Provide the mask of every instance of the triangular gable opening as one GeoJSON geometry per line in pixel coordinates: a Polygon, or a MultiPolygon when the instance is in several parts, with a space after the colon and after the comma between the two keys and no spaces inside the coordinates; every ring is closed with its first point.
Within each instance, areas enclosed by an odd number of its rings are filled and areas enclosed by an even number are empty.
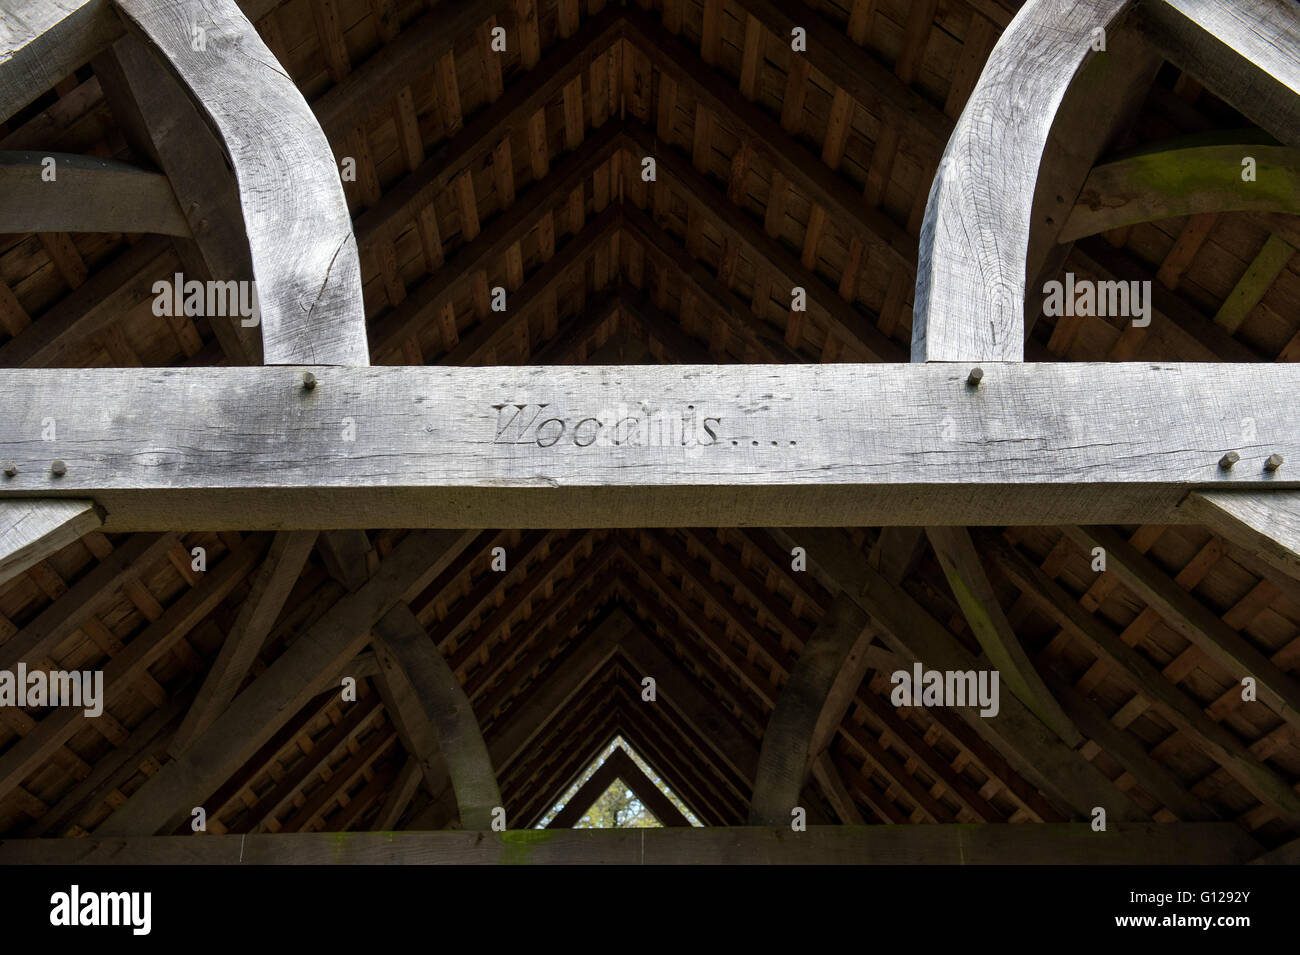
{"type": "Polygon", "coordinates": [[[632,748],[622,735],[617,735],[593,760],[555,804],[537,823],[536,828],[647,828],[703,824],[667,784],[632,748]]]}

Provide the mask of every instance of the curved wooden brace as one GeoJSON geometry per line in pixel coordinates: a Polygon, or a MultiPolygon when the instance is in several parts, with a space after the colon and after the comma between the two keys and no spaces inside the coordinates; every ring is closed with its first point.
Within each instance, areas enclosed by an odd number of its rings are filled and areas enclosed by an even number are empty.
{"type": "Polygon", "coordinates": [[[361,366],[369,364],[357,243],[331,148],[304,98],[233,0],[116,0],[123,17],[180,80],[223,142],[236,176],[260,303],[265,364],[324,364],[361,366]]]}
{"type": "Polygon", "coordinates": [[[1023,357],[1025,268],[1033,200],[1039,165],[1056,113],[1071,81],[1094,51],[1095,30],[1106,30],[1132,0],[1029,0],[999,39],[945,149],[930,193],[920,239],[912,345],[912,361],[1020,361],[1023,357]]]}
{"type": "Polygon", "coordinates": [[[1089,174],[1076,203],[1058,238],[1063,243],[1132,224],[1205,213],[1238,211],[1300,213],[1300,150],[1272,143],[1237,142],[1188,146],[1162,146],[1098,165],[1089,174]],[[1246,156],[1256,160],[1255,179],[1245,182],[1241,174],[1246,156]]]}
{"type": "Polygon", "coordinates": [[[111,159],[70,154],[26,151],[0,153],[0,192],[5,202],[0,208],[0,233],[95,232],[153,233],[180,236],[190,236],[190,228],[165,175],[111,159]],[[54,180],[45,178],[52,169],[54,180]]]}

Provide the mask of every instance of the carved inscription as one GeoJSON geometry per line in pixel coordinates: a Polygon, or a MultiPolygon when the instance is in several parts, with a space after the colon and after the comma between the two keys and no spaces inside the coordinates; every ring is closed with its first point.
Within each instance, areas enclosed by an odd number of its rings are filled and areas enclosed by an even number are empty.
{"type": "Polygon", "coordinates": [[[701,448],[717,444],[722,418],[705,416],[694,404],[672,409],[622,406],[614,409],[603,409],[593,414],[556,414],[549,403],[503,403],[490,406],[496,413],[496,425],[493,443],[535,445],[540,448],[571,446],[583,448],[592,446],[625,447],[668,447],[701,448]]]}

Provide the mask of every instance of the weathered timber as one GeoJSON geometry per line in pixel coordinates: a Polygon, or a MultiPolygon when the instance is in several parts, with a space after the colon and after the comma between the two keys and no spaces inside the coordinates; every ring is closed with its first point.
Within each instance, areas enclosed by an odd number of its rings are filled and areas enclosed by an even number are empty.
{"type": "Polygon", "coordinates": [[[57,3],[32,3],[27,0],[0,0],[0,122],[7,121],[13,114],[70,74],[123,33],[122,24],[114,14],[110,0],[67,0],[57,3]]]}
{"type": "Polygon", "coordinates": [[[1033,201],[1040,162],[1058,108],[1071,81],[1093,52],[1094,30],[1107,28],[1131,0],[1106,0],[1080,5],[1069,0],[1030,0],[998,40],[947,145],[932,186],[921,233],[912,342],[913,361],[1013,361],[1023,358],[1025,275],[1033,201]]]}
{"type": "Polygon", "coordinates": [[[189,236],[189,227],[165,175],[117,160],[63,153],[23,152],[0,152],[0,192],[6,201],[0,208],[0,233],[100,232],[149,233],[189,236]]]}
{"type": "Polygon", "coordinates": [[[184,512],[191,523],[215,529],[407,526],[623,526],[632,505],[644,526],[745,525],[997,524],[1187,522],[1176,507],[1191,489],[1297,489],[1300,471],[1218,467],[1227,450],[1259,462],[1272,453],[1300,461],[1298,409],[1274,398],[1300,388],[1300,366],[1086,364],[989,367],[978,390],[966,385],[966,366],[925,365],[715,366],[538,368],[313,368],[318,385],[309,391],[296,368],[12,370],[0,380],[0,460],[16,461],[18,474],[0,478],[0,501],[26,497],[90,498],[106,510],[105,530],[168,528],[184,512]],[[41,419],[51,415],[64,423],[57,442],[40,442],[41,419]],[[1243,444],[1237,427],[1244,416],[1257,420],[1257,438],[1243,444]],[[68,465],[62,478],[49,474],[49,457],[56,454],[68,465]]]}
{"type": "Polygon", "coordinates": [[[160,0],[117,0],[117,6],[132,29],[147,40],[188,90],[221,137],[235,171],[258,291],[265,363],[304,362],[356,366],[368,363],[358,250],[340,178],[329,143],[298,89],[233,0],[175,3],[160,0]],[[194,30],[202,30],[203,44],[194,43],[194,30]]]}
{"type": "Polygon", "coordinates": [[[811,762],[825,748],[848,709],[866,669],[866,645],[872,638],[866,614],[849,597],[841,595],[833,602],[821,624],[803,648],[791,677],[784,687],[764,733],[757,770],[750,813],[751,825],[787,825],[808,777],[811,762]]]}
{"type": "Polygon", "coordinates": [[[31,499],[0,502],[0,585],[102,524],[102,515],[91,501],[70,499],[31,499]]]}
{"type": "Polygon", "coordinates": [[[1089,864],[1241,864],[1261,854],[1259,845],[1234,823],[1127,824],[1111,822],[1106,832],[1093,832],[1088,824],[813,827],[793,839],[788,828],[740,827],[477,832],[354,833],[344,841],[329,833],[226,835],[0,841],[0,865],[165,864],[486,864],[509,863],[558,864],[1004,864],[1016,865],[1089,864]]]}
{"type": "Polygon", "coordinates": [[[1191,517],[1288,575],[1300,580],[1300,493],[1293,491],[1269,490],[1253,492],[1219,491],[1194,491],[1180,508],[1191,517]]]}

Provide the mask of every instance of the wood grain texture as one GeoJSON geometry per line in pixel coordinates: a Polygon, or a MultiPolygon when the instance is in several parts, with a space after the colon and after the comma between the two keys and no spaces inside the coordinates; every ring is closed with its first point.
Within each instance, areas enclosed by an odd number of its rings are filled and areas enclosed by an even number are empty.
{"type": "Polygon", "coordinates": [[[491,827],[493,810],[503,804],[487,748],[470,702],[447,662],[407,604],[400,603],[375,625],[372,644],[389,685],[402,681],[408,682],[418,703],[419,717],[433,730],[456,796],[462,827],[470,829],[486,829],[491,827]]]}
{"type": "Polygon", "coordinates": [[[811,761],[824,748],[848,709],[865,671],[866,645],[872,639],[866,614],[850,599],[842,595],[835,600],[801,652],[794,669],[779,698],[765,730],[756,775],[749,820],[752,825],[788,825],[808,777],[811,761]],[[858,679],[840,680],[846,670],[858,679]]]}
{"type": "Polygon", "coordinates": [[[16,112],[71,73],[123,33],[122,24],[114,14],[110,0],[52,0],[36,3],[25,0],[0,0],[0,122],[6,121],[16,112]]]}
{"type": "Polygon", "coordinates": [[[1300,493],[1292,491],[1233,492],[1225,491],[1198,491],[1191,494],[1181,507],[1189,516],[1292,577],[1300,579],[1300,493]]]}
{"type": "Polygon", "coordinates": [[[1243,141],[1194,145],[1171,144],[1127,155],[1092,168],[1059,237],[1064,242],[1138,223],[1215,212],[1239,211],[1300,213],[1300,150],[1272,143],[1243,141]],[[1257,161],[1257,181],[1242,181],[1242,160],[1250,156],[1257,161]]]}
{"type": "Polygon", "coordinates": [[[1210,0],[1146,0],[1137,7],[1143,29],[1169,61],[1191,74],[1215,94],[1288,145],[1300,148],[1300,60],[1295,53],[1300,46],[1300,5],[1291,0],[1249,0],[1227,3],[1210,0]]]}
{"type": "Polygon", "coordinates": [[[1279,398],[1300,388],[1300,365],[1022,364],[986,365],[979,389],[966,385],[966,365],[863,365],[481,368],[314,368],[318,386],[305,390],[301,368],[10,370],[0,380],[0,459],[18,463],[17,476],[0,479],[0,500],[46,496],[92,498],[106,510],[106,530],[167,530],[180,512],[206,528],[483,527],[625,526],[632,507],[643,526],[959,524],[1187,522],[1176,507],[1191,489],[1299,489],[1300,471],[1263,472],[1262,460],[1273,452],[1300,461],[1300,408],[1279,398]],[[58,442],[40,442],[41,420],[51,415],[61,423],[58,442]],[[1239,450],[1243,462],[1227,473],[1217,463],[1226,451],[1239,450]],[[66,476],[50,476],[47,462],[55,453],[68,463],[66,476]],[[1239,422],[1253,417],[1257,437],[1242,443],[1239,422]]]}
{"type": "Polygon", "coordinates": [[[360,366],[368,363],[358,250],[340,178],[330,146],[300,91],[232,0],[117,0],[117,6],[133,29],[144,37],[188,90],[225,145],[237,179],[260,302],[264,360],[267,364],[310,363],[360,366]],[[203,30],[204,50],[193,49],[192,30],[203,30]]]}
{"type": "Polygon", "coordinates": [[[0,233],[87,232],[155,233],[182,236],[189,236],[189,227],[165,176],[121,161],[72,154],[29,152],[0,152],[0,192],[6,201],[0,208],[0,233]],[[54,158],[55,181],[44,180],[45,158],[54,158]]]}
{"type": "Polygon", "coordinates": [[[1111,822],[1105,832],[1093,832],[1088,824],[921,826],[917,825],[815,826],[793,838],[789,828],[731,827],[480,832],[382,832],[349,834],[311,833],[146,837],[0,841],[0,865],[312,864],[858,864],[1055,865],[1068,858],[1071,864],[1242,864],[1261,854],[1261,847],[1235,823],[1126,824],[1111,822]]]}
{"type": "Polygon", "coordinates": [[[35,499],[0,502],[0,584],[7,582],[27,569],[100,525],[103,517],[90,500],[74,500],[35,499]]]}
{"type": "Polygon", "coordinates": [[[947,145],[932,186],[920,237],[912,345],[912,361],[1014,361],[1023,358],[1025,271],[1033,202],[1040,161],[1059,105],[1076,74],[1092,53],[1092,30],[1106,27],[1127,7],[1130,0],[1100,0],[1082,4],[1069,0],[1030,0],[998,40],[947,145]]]}

